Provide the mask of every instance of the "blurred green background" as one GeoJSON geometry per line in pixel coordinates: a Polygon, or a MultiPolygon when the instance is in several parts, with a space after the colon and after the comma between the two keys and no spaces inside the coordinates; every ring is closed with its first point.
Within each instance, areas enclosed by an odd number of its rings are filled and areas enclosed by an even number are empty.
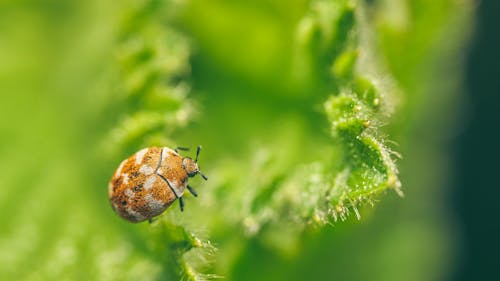
{"type": "Polygon", "coordinates": [[[176,203],[166,212],[165,218],[191,230],[215,247],[189,252],[186,260],[201,273],[196,278],[223,277],[230,280],[447,280],[456,268],[461,247],[456,215],[451,211],[449,183],[455,172],[450,169],[448,141],[462,128],[457,120],[461,108],[464,48],[472,26],[472,4],[468,1],[441,0],[435,1],[277,1],[168,1],[164,0],[110,1],[1,1],[0,9],[0,280],[175,280],[179,278],[177,248],[175,230],[156,224],[129,224],[113,213],[107,199],[107,183],[119,161],[146,145],[204,146],[199,164],[210,181],[191,180],[201,197],[186,196],[186,212],[180,213],[176,203]],[[376,198],[375,207],[361,207],[361,220],[352,215],[345,221],[323,226],[296,226],[297,222],[283,217],[277,227],[262,225],[266,230],[253,235],[253,212],[266,218],[266,192],[249,207],[245,199],[256,185],[273,187],[294,180],[287,175],[304,163],[339,163],[341,149],[333,140],[322,104],[353,76],[331,79],[332,63],[345,48],[359,55],[361,71],[369,71],[387,103],[377,135],[391,141],[390,147],[404,156],[398,162],[404,199],[391,190],[376,198]],[[337,46],[351,20],[357,39],[337,46]],[[343,21],[329,21],[349,14],[352,8],[354,16],[343,21]]]}

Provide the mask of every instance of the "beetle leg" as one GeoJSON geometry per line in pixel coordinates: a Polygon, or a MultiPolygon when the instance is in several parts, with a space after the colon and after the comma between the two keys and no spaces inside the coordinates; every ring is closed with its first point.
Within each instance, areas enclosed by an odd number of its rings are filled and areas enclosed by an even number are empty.
{"type": "Polygon", "coordinates": [[[187,151],[190,149],[186,147],[177,147],[173,150],[177,153],[180,151],[187,151]]]}
{"type": "Polygon", "coordinates": [[[187,188],[192,195],[196,197],[199,195],[196,193],[196,192],[191,186],[187,185],[187,188]]]}
{"type": "Polygon", "coordinates": [[[158,220],[157,219],[156,216],[155,218],[149,218],[148,221],[151,225],[154,221],[158,220]]]}
{"type": "Polygon", "coordinates": [[[179,197],[179,201],[181,212],[183,212],[184,208],[184,204],[183,197],[179,197]]]}

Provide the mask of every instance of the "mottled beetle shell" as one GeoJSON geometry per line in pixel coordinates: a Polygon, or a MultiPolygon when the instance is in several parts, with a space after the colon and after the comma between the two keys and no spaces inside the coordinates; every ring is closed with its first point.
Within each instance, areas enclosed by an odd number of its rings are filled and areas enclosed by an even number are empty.
{"type": "Polygon", "coordinates": [[[131,222],[140,222],[156,216],[160,214],[174,202],[178,198],[182,196],[187,185],[188,175],[182,163],[183,158],[175,151],[169,148],[150,147],[139,151],[121,163],[112,178],[109,184],[109,199],[113,209],[123,218],[131,222]]]}

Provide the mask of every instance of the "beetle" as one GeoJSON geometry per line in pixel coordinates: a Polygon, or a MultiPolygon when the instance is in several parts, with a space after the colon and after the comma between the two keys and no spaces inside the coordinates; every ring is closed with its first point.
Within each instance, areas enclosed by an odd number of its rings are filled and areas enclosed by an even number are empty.
{"type": "Polygon", "coordinates": [[[135,223],[141,222],[147,220],[152,221],[152,218],[157,216],[164,212],[177,198],[182,212],[184,209],[183,195],[186,187],[190,193],[196,197],[198,195],[193,188],[188,185],[188,178],[200,174],[203,179],[207,180],[207,178],[200,170],[198,164],[198,157],[202,146],[198,146],[195,159],[180,156],[177,150],[188,150],[180,147],[174,150],[167,147],[150,147],[142,149],[121,162],[111,179],[108,186],[108,193],[110,202],[113,209],[116,213],[126,220],[135,223]]]}

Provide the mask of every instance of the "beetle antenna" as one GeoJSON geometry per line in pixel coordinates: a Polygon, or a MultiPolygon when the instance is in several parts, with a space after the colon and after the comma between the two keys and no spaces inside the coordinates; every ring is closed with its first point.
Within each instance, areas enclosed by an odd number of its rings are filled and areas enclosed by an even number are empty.
{"type": "Polygon", "coordinates": [[[197,172],[202,176],[202,177],[204,180],[208,180],[208,178],[200,171],[197,172]]]}
{"type": "Polygon", "coordinates": [[[200,151],[201,151],[201,146],[200,144],[197,148],[197,150],[195,160],[194,162],[197,163],[200,151]]]}

